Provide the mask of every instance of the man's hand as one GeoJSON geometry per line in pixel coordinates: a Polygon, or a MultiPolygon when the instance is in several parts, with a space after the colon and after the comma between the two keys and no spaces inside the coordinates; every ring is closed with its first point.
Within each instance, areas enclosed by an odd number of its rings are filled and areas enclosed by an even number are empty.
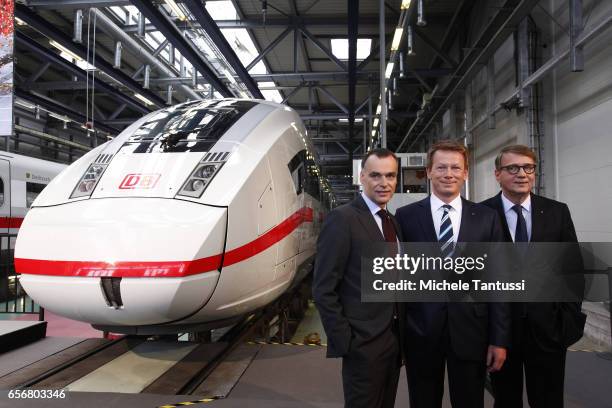
{"type": "Polygon", "coordinates": [[[500,370],[504,363],[506,359],[507,350],[505,348],[492,345],[489,345],[488,347],[486,363],[487,363],[487,372],[496,372],[500,370]]]}

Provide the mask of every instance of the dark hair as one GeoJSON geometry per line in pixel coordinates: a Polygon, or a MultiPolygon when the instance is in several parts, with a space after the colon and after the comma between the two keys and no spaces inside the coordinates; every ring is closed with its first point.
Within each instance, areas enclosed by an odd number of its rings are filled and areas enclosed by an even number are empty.
{"type": "Polygon", "coordinates": [[[505,147],[501,149],[497,156],[495,160],[495,166],[496,170],[501,170],[501,164],[502,158],[505,153],[512,153],[529,157],[537,164],[537,155],[532,149],[525,145],[511,145],[505,147]]]}
{"type": "Polygon", "coordinates": [[[442,140],[433,144],[430,148],[428,152],[427,161],[427,168],[431,169],[433,162],[433,157],[436,151],[450,151],[457,152],[462,154],[464,159],[465,169],[467,170],[469,167],[468,151],[466,147],[462,144],[456,141],[452,140],[442,140]]]}
{"type": "Polygon", "coordinates": [[[393,157],[397,162],[397,158],[398,159],[394,152],[388,149],[384,148],[377,148],[368,152],[364,157],[361,162],[361,168],[363,169],[368,158],[373,155],[379,158],[393,157]]]}

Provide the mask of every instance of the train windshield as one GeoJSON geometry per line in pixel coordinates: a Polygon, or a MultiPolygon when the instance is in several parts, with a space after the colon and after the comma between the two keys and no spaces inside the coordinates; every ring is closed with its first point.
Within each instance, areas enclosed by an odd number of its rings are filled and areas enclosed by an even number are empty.
{"type": "Polygon", "coordinates": [[[122,149],[128,149],[133,153],[197,152],[205,152],[210,150],[213,146],[226,132],[235,123],[257,103],[250,101],[221,100],[217,101],[197,101],[162,110],[141,125],[124,145],[122,149]]]}

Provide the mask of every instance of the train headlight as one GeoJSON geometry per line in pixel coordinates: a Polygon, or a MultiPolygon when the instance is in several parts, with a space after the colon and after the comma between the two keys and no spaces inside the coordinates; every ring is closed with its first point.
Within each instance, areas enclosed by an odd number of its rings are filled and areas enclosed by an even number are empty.
{"type": "Polygon", "coordinates": [[[214,174],[217,168],[217,166],[213,164],[208,164],[198,168],[195,175],[202,178],[206,179],[211,178],[214,174]]]}
{"type": "Polygon", "coordinates": [[[77,184],[70,197],[71,199],[86,196],[90,196],[106,168],[106,165],[102,164],[91,164],[77,184]]]}
{"type": "Polygon", "coordinates": [[[219,162],[215,163],[198,163],[198,164],[177,194],[179,195],[197,198],[201,197],[206,188],[223,164],[223,162],[219,162]]]}
{"type": "Polygon", "coordinates": [[[201,190],[203,190],[206,184],[205,180],[198,179],[194,179],[188,184],[187,189],[191,191],[198,192],[201,190]]]}

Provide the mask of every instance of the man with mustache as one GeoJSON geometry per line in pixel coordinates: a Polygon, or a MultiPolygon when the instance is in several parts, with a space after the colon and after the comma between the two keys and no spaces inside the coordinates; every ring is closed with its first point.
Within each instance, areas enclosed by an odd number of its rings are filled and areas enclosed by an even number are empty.
{"type": "Polygon", "coordinates": [[[396,245],[400,242],[399,228],[393,216],[386,211],[386,205],[396,191],[398,164],[396,156],[388,149],[374,149],[363,158],[360,176],[363,192],[351,202],[335,209],[329,213],[324,222],[318,239],[313,284],[313,294],[328,340],[327,357],[342,357],[342,372],[345,407],[390,408],[394,406],[401,363],[398,329],[398,310],[395,303],[361,303],[361,270],[362,256],[366,249],[376,242],[388,242],[396,245]]]}
{"type": "MultiPolygon", "coordinates": [[[[405,339],[404,350],[411,408],[441,408],[444,390],[445,365],[448,373],[450,399],[453,407],[464,408],[478,408],[484,406],[485,371],[497,372],[504,364],[509,338],[509,309],[507,303],[431,303],[405,303],[405,339]]],[[[447,140],[435,143],[428,151],[427,176],[431,183],[431,195],[425,199],[398,209],[396,214],[405,242],[435,242],[439,244],[443,258],[452,256],[456,242],[498,242],[504,239],[498,215],[489,208],[469,201],[459,196],[468,174],[468,153],[466,147],[455,141],[447,140]]]]}

